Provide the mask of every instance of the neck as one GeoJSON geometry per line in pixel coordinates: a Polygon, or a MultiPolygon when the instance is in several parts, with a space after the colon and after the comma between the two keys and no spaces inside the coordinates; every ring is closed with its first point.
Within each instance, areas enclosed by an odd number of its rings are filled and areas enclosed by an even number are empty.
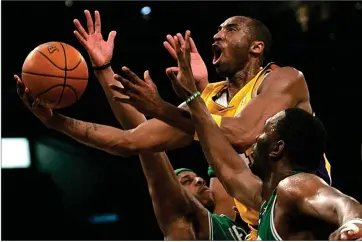
{"type": "Polygon", "coordinates": [[[269,199],[272,194],[277,187],[280,181],[290,176],[296,173],[292,170],[292,169],[287,166],[286,166],[280,161],[278,161],[279,165],[277,164],[272,168],[270,173],[263,179],[263,189],[262,196],[263,200],[265,200],[269,199]]]}
{"type": "Polygon", "coordinates": [[[259,60],[254,60],[254,59],[250,61],[242,68],[242,69],[238,71],[233,75],[229,77],[227,77],[227,79],[229,83],[228,92],[229,90],[229,96],[233,96],[244,86],[252,79],[254,78],[256,74],[260,71],[260,67],[259,60]]]}

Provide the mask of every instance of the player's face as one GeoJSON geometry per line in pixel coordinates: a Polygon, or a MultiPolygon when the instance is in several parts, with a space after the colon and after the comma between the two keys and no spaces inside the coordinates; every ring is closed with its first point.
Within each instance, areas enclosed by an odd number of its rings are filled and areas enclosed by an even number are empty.
{"type": "Polygon", "coordinates": [[[274,144],[277,142],[276,126],[278,121],[283,117],[285,111],[283,111],[276,114],[267,120],[266,120],[263,131],[257,138],[256,142],[253,146],[251,155],[253,162],[251,169],[253,173],[261,177],[265,176],[265,172],[267,172],[271,164],[270,159],[270,153],[272,152],[274,144]]]}
{"type": "Polygon", "coordinates": [[[206,208],[211,208],[214,206],[214,202],[213,195],[210,189],[206,186],[206,182],[203,179],[193,172],[187,171],[183,171],[185,172],[181,172],[178,176],[180,182],[182,186],[198,199],[206,208]]]}
{"type": "Polygon", "coordinates": [[[215,67],[217,72],[220,76],[227,77],[234,75],[238,71],[245,65],[248,60],[248,56],[250,44],[249,38],[250,34],[246,24],[247,18],[231,17],[221,24],[218,31],[214,36],[214,43],[212,47],[214,55],[213,60],[213,64],[215,67]]]}

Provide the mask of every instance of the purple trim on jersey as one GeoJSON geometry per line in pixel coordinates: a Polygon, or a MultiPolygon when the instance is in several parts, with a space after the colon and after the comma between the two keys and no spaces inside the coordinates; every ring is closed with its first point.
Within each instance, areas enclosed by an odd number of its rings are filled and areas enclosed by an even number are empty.
{"type": "Polygon", "coordinates": [[[320,177],[330,185],[331,185],[331,179],[328,172],[326,168],[326,164],[324,159],[322,162],[321,160],[319,167],[318,167],[316,175],[318,175],[320,177]]]}

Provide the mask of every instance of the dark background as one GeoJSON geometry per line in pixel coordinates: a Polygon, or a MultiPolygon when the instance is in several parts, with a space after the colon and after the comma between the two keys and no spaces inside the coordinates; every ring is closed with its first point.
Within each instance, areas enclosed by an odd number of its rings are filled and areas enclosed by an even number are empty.
{"type": "MultiPolygon", "coordinates": [[[[259,19],[268,26],[273,36],[273,50],[269,59],[283,66],[289,65],[303,71],[309,87],[312,105],[318,117],[323,121],[329,134],[328,157],[331,162],[334,186],[362,202],[361,153],[361,105],[360,96],[362,40],[362,3],[352,2],[149,2],[76,2],[69,8],[62,2],[2,2],[2,90],[2,137],[27,137],[31,140],[32,166],[28,169],[2,169],[2,239],[24,240],[28,239],[69,240],[163,240],[155,219],[145,180],[137,157],[123,159],[79,144],[64,135],[45,128],[22,104],[17,96],[13,74],[20,74],[23,61],[29,52],[38,45],[50,41],[62,41],[74,46],[84,55],[90,66],[86,52],[73,35],[73,19],[78,18],[85,24],[83,9],[100,10],[104,35],[105,39],[111,30],[117,30],[113,63],[114,69],[117,73],[124,64],[140,75],[148,68],[163,98],[176,105],[182,101],[177,99],[165,74],[165,68],[175,64],[163,46],[166,34],[173,34],[190,29],[199,51],[208,66],[210,80],[218,81],[211,64],[212,56],[211,45],[218,26],[227,18],[234,15],[246,15],[259,19]],[[118,214],[119,219],[116,223],[100,224],[91,224],[88,219],[95,214],[118,214]],[[296,17],[297,10],[304,6],[309,8],[308,30],[303,31],[296,17]],[[147,4],[152,10],[149,20],[143,19],[139,10],[147,4]]],[[[119,127],[113,115],[100,85],[90,71],[89,85],[81,100],[73,106],[60,112],[75,118],[119,127]]],[[[207,164],[196,141],[193,146],[168,152],[174,167],[190,167],[206,178],[207,164]]]]}

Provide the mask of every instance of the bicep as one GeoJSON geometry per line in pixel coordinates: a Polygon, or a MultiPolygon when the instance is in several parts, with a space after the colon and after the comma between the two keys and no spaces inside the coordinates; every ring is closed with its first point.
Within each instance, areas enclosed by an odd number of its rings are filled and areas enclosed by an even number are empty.
{"type": "Polygon", "coordinates": [[[298,179],[295,179],[294,184],[290,183],[286,186],[286,189],[281,189],[278,195],[280,195],[285,200],[288,207],[295,209],[300,213],[306,216],[312,217],[333,224],[339,224],[341,212],[348,206],[348,203],[351,199],[336,189],[328,185],[320,178],[311,174],[304,174],[304,176],[298,179]]]}
{"type": "Polygon", "coordinates": [[[292,68],[281,68],[268,75],[264,81],[260,93],[244,106],[240,113],[234,118],[222,118],[221,126],[228,139],[233,141],[232,144],[246,148],[255,142],[256,136],[262,131],[265,122],[268,118],[285,109],[300,106],[300,103],[309,102],[309,94],[303,75],[299,72],[292,68]]]}
{"type": "Polygon", "coordinates": [[[280,111],[284,110],[295,105],[292,95],[289,93],[278,93],[280,94],[266,92],[259,95],[251,100],[235,118],[222,118],[221,127],[228,140],[232,143],[233,146],[240,147],[242,150],[247,148],[255,142],[257,135],[261,133],[263,129],[266,120],[280,111]]]}
{"type": "Polygon", "coordinates": [[[141,124],[136,128],[129,131],[129,135],[131,138],[131,143],[136,153],[145,152],[157,152],[179,148],[187,145],[192,142],[193,136],[183,132],[178,129],[171,126],[159,120],[155,119],[151,119],[141,124]]]}

